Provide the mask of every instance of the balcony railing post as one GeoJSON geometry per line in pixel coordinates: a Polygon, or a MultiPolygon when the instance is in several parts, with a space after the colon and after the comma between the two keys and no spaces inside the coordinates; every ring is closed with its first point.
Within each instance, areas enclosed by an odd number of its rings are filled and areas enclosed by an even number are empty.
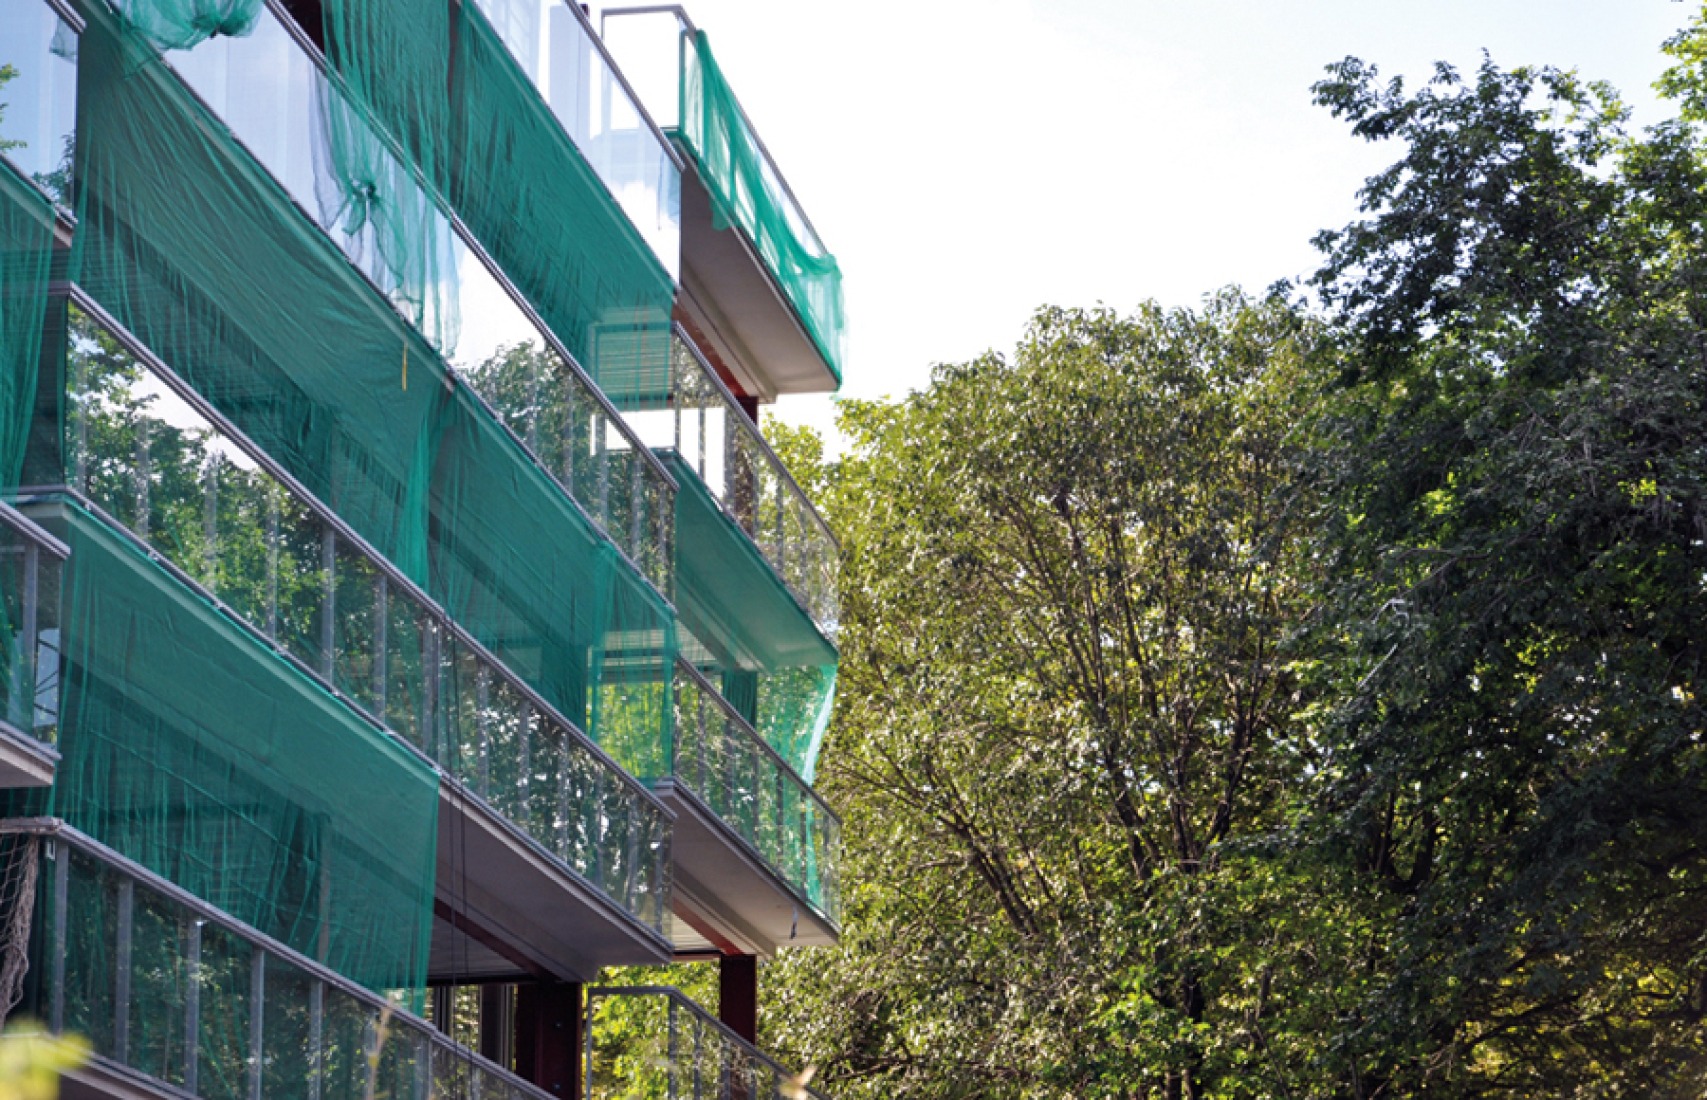
{"type": "Polygon", "coordinates": [[[324,578],[322,600],[321,643],[321,671],[328,683],[335,684],[336,606],[336,534],[330,525],[322,525],[321,565],[324,578]]]}
{"type": "Polygon", "coordinates": [[[263,1100],[264,1070],[265,1059],[264,1054],[265,985],[266,957],[264,950],[257,946],[252,949],[250,982],[249,1077],[249,1100],[263,1100]]]}
{"type": "Polygon", "coordinates": [[[203,919],[192,916],[187,920],[185,930],[186,942],[185,959],[186,989],[184,1016],[184,1091],[194,1094],[198,1091],[199,1059],[202,934],[203,919]]]}
{"type": "Polygon", "coordinates": [[[67,953],[70,847],[49,836],[43,844],[48,858],[55,860],[52,883],[53,895],[53,908],[49,1026],[54,1033],[63,1033],[65,1018],[65,982],[67,953]]]}
{"type": "Polygon", "coordinates": [[[377,573],[374,584],[374,604],[372,689],[374,701],[373,713],[383,719],[387,714],[388,674],[388,606],[389,602],[388,579],[383,571],[377,573]]]}
{"type": "Polygon", "coordinates": [[[118,889],[114,987],[114,1005],[113,1038],[114,1056],[120,1063],[129,1063],[129,1035],[134,925],[134,881],[127,876],[121,876],[118,889]]]}

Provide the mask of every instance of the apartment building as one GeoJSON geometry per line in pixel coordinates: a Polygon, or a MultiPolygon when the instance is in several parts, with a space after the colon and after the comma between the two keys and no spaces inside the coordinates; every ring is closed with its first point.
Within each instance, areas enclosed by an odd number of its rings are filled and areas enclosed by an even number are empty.
{"type": "Polygon", "coordinates": [[[832,944],[839,934],[838,821],[811,786],[836,681],[836,541],[757,428],[763,402],[840,386],[844,327],[839,272],[721,71],[709,40],[678,7],[586,9],[562,0],[0,0],[0,479],[0,659],[0,1011],[88,1037],[95,1055],[63,1082],[68,1097],[764,1097],[802,1094],[756,1046],[757,960],[782,948],[832,944]],[[602,968],[719,959],[720,1003],[701,1007],[670,988],[592,986],[602,968]]]}

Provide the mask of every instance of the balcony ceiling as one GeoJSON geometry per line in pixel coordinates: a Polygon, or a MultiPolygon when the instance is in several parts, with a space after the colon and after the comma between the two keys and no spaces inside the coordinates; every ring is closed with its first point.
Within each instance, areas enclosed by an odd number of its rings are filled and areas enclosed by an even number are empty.
{"type": "Polygon", "coordinates": [[[838,382],[793,309],[742,232],[736,228],[718,229],[714,223],[710,197],[689,156],[682,177],[682,307],[712,346],[714,357],[730,369],[743,392],[767,402],[782,394],[835,392],[838,382]]]}

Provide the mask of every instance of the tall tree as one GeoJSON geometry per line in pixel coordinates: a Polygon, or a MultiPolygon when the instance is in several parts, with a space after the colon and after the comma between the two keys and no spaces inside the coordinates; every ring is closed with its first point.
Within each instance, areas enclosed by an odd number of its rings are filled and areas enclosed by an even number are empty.
{"type": "MultiPolygon", "coordinates": [[[[1398,142],[1403,157],[1363,190],[1364,220],[1319,240],[1328,262],[1315,281],[1340,336],[1340,383],[1321,427],[1325,620],[1333,711],[1313,837],[1375,923],[1356,1006],[1327,1063],[1355,1096],[1699,1096],[1707,1075],[1707,699],[1707,248],[1707,179],[1698,113],[1632,139],[1613,93],[1560,71],[1483,68],[1466,79],[1447,67],[1415,93],[1350,59],[1317,88],[1318,99],[1364,138],[1398,142]]],[[[1700,62],[1701,27],[1672,44],[1684,61],[1700,62]]],[[[1672,91],[1700,95],[1699,69],[1673,72],[1672,91]]]]}
{"type": "Polygon", "coordinates": [[[1286,747],[1298,686],[1283,645],[1304,608],[1291,440],[1302,403],[1299,369],[1313,331],[1286,304],[1222,293],[1198,313],[1147,306],[1128,318],[1105,311],[1042,310],[1015,353],[937,369],[931,388],[898,404],[846,404],[842,424],[852,448],[828,477],[827,508],[845,543],[840,709],[823,784],[848,815],[848,938],[833,964],[801,957],[765,979],[784,1022],[776,1034],[843,1096],[1260,1095],[1263,1056],[1246,959],[1229,957],[1225,924],[1244,919],[1253,872],[1235,842],[1273,827],[1301,763],[1286,747]]]}

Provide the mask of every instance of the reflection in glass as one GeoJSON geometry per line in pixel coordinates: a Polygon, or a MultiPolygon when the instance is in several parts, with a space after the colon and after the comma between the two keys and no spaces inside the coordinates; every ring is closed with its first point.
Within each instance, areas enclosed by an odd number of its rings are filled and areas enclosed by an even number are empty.
{"type": "Polygon", "coordinates": [[[0,0],[0,117],[0,152],[27,178],[34,182],[60,205],[69,209],[73,204],[72,169],[74,160],[78,32],[42,0],[0,0]]]}
{"type": "MultiPolygon", "coordinates": [[[[668,826],[660,811],[565,725],[545,713],[510,677],[363,549],[343,537],[77,306],[68,311],[66,467],[70,485],[226,603],[229,609],[329,683],[341,696],[435,759],[503,816],[649,926],[660,929],[668,826]]],[[[656,710],[662,687],[654,682],[648,704],[656,710]]]]}

